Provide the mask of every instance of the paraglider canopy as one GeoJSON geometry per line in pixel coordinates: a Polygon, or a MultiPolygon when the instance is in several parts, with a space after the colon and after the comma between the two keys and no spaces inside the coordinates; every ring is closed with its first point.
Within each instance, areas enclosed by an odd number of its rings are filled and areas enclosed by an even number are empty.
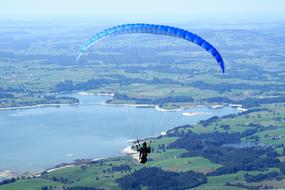
{"type": "Polygon", "coordinates": [[[163,25],[146,24],[142,23],[138,23],[136,24],[127,24],[121,25],[106,29],[96,34],[84,42],[80,47],[77,53],[76,59],[76,63],[79,60],[83,52],[84,52],[94,43],[105,38],[109,37],[123,34],[138,33],[146,33],[160,35],[165,35],[183,39],[189,41],[198,45],[210,53],[215,59],[220,66],[222,70],[223,74],[225,72],[225,68],[223,59],[222,57],[215,47],[205,40],[199,36],[189,31],[174,27],[163,25]]]}

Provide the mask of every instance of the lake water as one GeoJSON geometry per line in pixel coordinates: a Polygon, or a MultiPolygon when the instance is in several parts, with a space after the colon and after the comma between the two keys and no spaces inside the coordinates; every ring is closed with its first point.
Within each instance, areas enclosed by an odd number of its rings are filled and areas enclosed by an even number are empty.
{"type": "Polygon", "coordinates": [[[172,112],[162,112],[152,108],[145,108],[122,106],[103,105],[102,102],[111,97],[101,96],[85,96],[75,94],[74,96],[80,99],[80,105],[74,106],[49,107],[20,110],[12,110],[0,111],[0,170],[10,170],[18,172],[29,171],[39,171],[56,165],[63,162],[70,162],[75,159],[82,158],[95,158],[122,155],[121,150],[128,145],[128,140],[140,137],[145,137],[160,134],[158,133],[185,124],[192,124],[205,119],[215,116],[221,116],[229,114],[238,113],[239,111],[230,107],[226,107],[218,109],[212,109],[205,106],[172,112]],[[205,114],[190,116],[181,115],[186,112],[200,112],[205,114]]]}

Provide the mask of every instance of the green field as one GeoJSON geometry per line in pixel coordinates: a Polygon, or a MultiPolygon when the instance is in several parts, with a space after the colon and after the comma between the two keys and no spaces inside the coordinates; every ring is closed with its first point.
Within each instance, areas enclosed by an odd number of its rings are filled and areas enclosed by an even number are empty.
{"type": "Polygon", "coordinates": [[[31,179],[29,180],[25,180],[17,181],[16,183],[5,185],[0,186],[0,189],[3,190],[38,190],[45,186],[52,187],[54,188],[52,189],[58,190],[62,189],[62,185],[64,184],[58,182],[54,182],[49,180],[39,179],[31,179]]]}
{"type": "Polygon", "coordinates": [[[178,172],[195,171],[203,173],[207,173],[214,170],[219,167],[221,166],[221,165],[213,163],[206,159],[201,157],[193,157],[191,158],[173,158],[161,160],[156,160],[154,163],[150,162],[146,165],[152,167],[160,167],[164,170],[174,171],[178,172]]]}

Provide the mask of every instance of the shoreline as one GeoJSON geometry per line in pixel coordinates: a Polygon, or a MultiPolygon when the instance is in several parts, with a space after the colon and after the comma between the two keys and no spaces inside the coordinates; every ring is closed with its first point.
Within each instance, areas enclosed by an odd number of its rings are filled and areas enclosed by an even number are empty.
{"type": "Polygon", "coordinates": [[[89,92],[79,91],[81,92],[77,92],[77,94],[85,96],[110,96],[112,97],[116,94],[112,93],[95,93],[89,92]]]}
{"type": "MultiPolygon", "coordinates": [[[[229,107],[234,108],[242,112],[249,110],[243,107],[241,104],[226,104],[228,103],[222,104],[204,105],[198,104],[194,106],[182,106],[178,108],[172,109],[166,109],[162,108],[158,105],[152,104],[146,104],[122,103],[107,103],[107,99],[106,101],[102,102],[102,105],[109,106],[120,106],[141,107],[153,108],[158,111],[163,112],[170,112],[181,111],[197,107],[202,107],[204,106],[213,109],[220,109],[225,107],[229,107]]],[[[196,112],[198,113],[205,114],[204,112],[196,112]]],[[[95,96],[99,94],[93,94],[95,96]]],[[[107,95],[102,95],[105,96],[109,96],[107,95]]],[[[211,113],[206,113],[209,114],[211,113]]],[[[113,99],[113,96],[112,97],[113,99]]]]}
{"type": "Polygon", "coordinates": [[[120,103],[121,104],[108,103],[106,102],[107,100],[103,102],[102,101],[102,105],[106,106],[110,106],[125,107],[146,107],[155,108],[156,105],[150,104],[134,104],[120,103]]]}
{"type": "MultiPolygon", "coordinates": [[[[127,107],[125,106],[134,107],[140,107],[153,108],[157,111],[162,112],[172,112],[181,111],[197,107],[203,107],[203,106],[207,107],[211,109],[221,109],[227,107],[229,107],[237,109],[239,111],[243,112],[249,110],[247,109],[242,107],[242,105],[238,104],[229,104],[211,105],[204,105],[190,106],[192,107],[186,106],[175,109],[165,109],[158,106],[160,105],[146,104],[126,104],[128,103],[120,104],[106,103],[107,99],[106,101],[102,102],[102,105],[107,106],[118,106],[127,107]]],[[[190,117],[201,115],[210,115],[213,113],[207,112],[183,112],[182,115],[190,117]]]]}
{"type": "Polygon", "coordinates": [[[0,108],[0,111],[13,110],[15,110],[20,109],[18,110],[25,109],[41,108],[46,107],[55,107],[66,106],[79,105],[79,103],[73,103],[71,104],[39,104],[31,106],[24,106],[14,107],[10,107],[0,108]]]}
{"type": "Polygon", "coordinates": [[[175,109],[165,109],[158,106],[160,105],[156,105],[155,108],[157,111],[164,112],[168,112],[181,111],[188,108],[184,107],[183,107],[175,109]]]}
{"type": "Polygon", "coordinates": [[[210,115],[213,113],[207,112],[186,112],[182,113],[182,115],[190,117],[201,115],[210,115]]]}
{"type": "MultiPolygon", "coordinates": [[[[109,106],[123,106],[138,107],[142,107],[153,108],[158,111],[163,112],[171,112],[180,111],[192,108],[193,107],[197,107],[206,106],[209,108],[214,109],[218,109],[223,108],[227,106],[231,107],[243,112],[248,110],[249,109],[243,108],[241,104],[221,104],[205,105],[201,105],[199,104],[195,106],[181,106],[180,108],[168,109],[162,108],[158,105],[154,104],[145,104],[125,103],[107,103],[106,104],[107,100],[101,103],[102,105],[109,106]]],[[[30,106],[26,106],[6,107],[0,108],[0,111],[23,109],[31,109],[35,108],[52,107],[69,106],[76,105],[80,105],[80,101],[79,103],[63,104],[39,104],[30,106]]],[[[113,93],[95,93],[81,91],[76,93],[83,96],[107,96],[111,97],[112,100],[115,94],[113,93]]],[[[196,116],[199,113],[195,113],[196,116]]],[[[186,116],[190,116],[188,115],[186,114],[186,116]]]]}

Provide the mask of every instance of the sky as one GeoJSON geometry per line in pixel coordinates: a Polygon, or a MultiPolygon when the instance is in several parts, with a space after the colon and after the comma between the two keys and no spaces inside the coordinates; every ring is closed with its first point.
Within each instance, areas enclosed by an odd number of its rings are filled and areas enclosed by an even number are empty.
{"type": "Polygon", "coordinates": [[[0,19],[5,20],[37,19],[50,18],[62,19],[67,18],[83,18],[85,17],[103,19],[119,19],[148,20],[177,20],[186,21],[190,19],[214,19],[218,18],[223,19],[239,19],[270,18],[281,19],[285,18],[285,0],[99,0],[18,0],[0,0],[0,19]]]}

